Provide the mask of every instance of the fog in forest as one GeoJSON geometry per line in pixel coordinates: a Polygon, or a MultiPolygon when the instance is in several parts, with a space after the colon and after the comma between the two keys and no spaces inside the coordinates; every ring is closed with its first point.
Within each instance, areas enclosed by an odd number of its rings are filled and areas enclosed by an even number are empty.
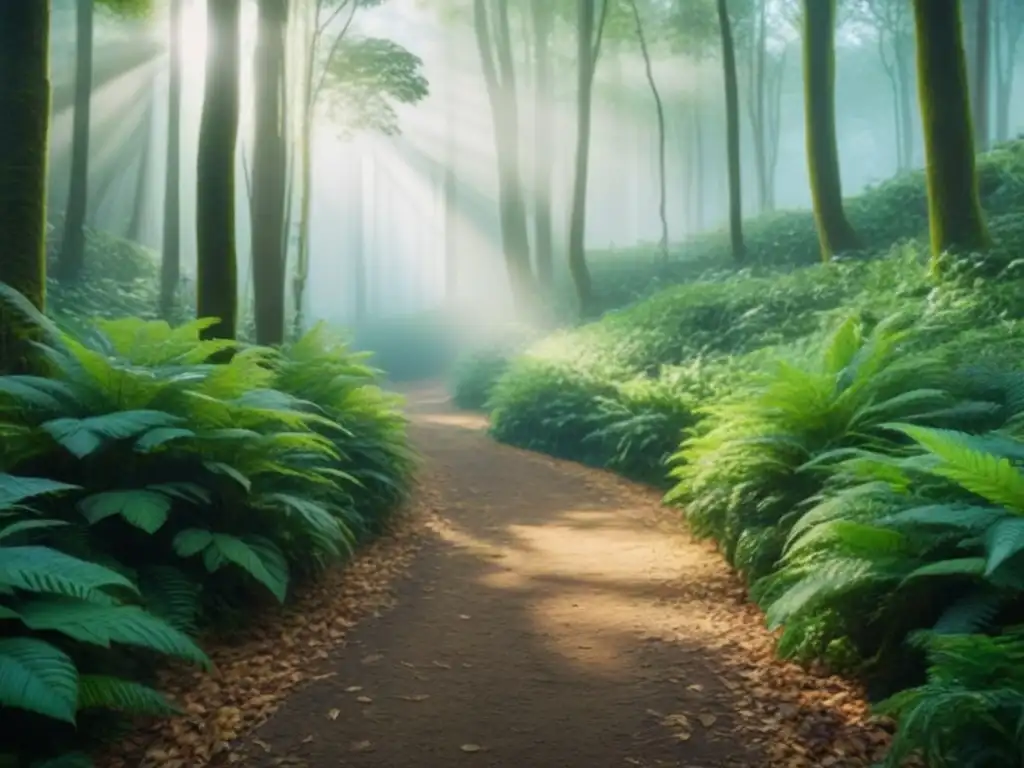
{"type": "MultiPolygon", "coordinates": [[[[502,246],[497,151],[494,124],[469,2],[450,0],[390,0],[329,15],[333,2],[320,9],[325,41],[386,40],[417,57],[429,94],[402,104],[372,72],[353,75],[365,83],[325,83],[312,128],[308,263],[303,324],[319,319],[360,331],[391,322],[446,323],[458,335],[500,326],[514,317],[502,246]]],[[[166,3],[140,19],[96,13],[88,172],[87,227],[138,242],[158,255],[163,237],[168,131],[168,24],[166,3]]],[[[609,19],[596,65],[586,201],[585,248],[604,263],[650,258],[652,278],[659,263],[659,135],[656,106],[635,27],[626,19],[609,19]]],[[[655,19],[645,30],[652,75],[664,109],[666,216],[672,261],[687,259],[687,238],[724,228],[728,215],[724,98],[717,33],[666,25],[655,19]]],[[[748,218],[766,211],[809,207],[798,3],[766,0],[764,17],[737,21],[735,32],[740,111],[743,214],[748,218]]],[[[836,39],[836,122],[843,191],[848,197],[905,169],[923,165],[911,38],[903,39],[901,68],[896,37],[875,2],[842,14],[836,39]]],[[[555,283],[570,292],[566,255],[576,142],[576,43],[571,24],[556,18],[550,43],[551,95],[546,103],[536,98],[536,46],[524,4],[512,4],[510,45],[515,75],[516,137],[531,253],[535,253],[535,110],[549,110],[551,131],[542,138],[548,152],[555,283]]],[[[180,165],[182,277],[188,287],[196,265],[196,164],[208,35],[204,0],[184,0],[180,165]]],[[[51,221],[61,218],[67,205],[74,112],[76,7],[66,0],[54,3],[51,46],[54,92],[48,208],[51,221]]],[[[252,313],[250,202],[253,159],[254,52],[258,14],[255,0],[242,3],[240,122],[236,163],[236,223],[240,313],[252,313]]],[[[289,209],[299,211],[297,100],[316,2],[296,11],[288,31],[291,141],[289,209]]],[[[1011,67],[1003,56],[1001,77],[992,77],[993,101],[1010,105],[994,131],[1013,134],[1024,119],[1023,99],[996,92],[1011,67]]],[[[289,309],[294,312],[292,277],[302,217],[293,214],[287,236],[289,309]]]]}

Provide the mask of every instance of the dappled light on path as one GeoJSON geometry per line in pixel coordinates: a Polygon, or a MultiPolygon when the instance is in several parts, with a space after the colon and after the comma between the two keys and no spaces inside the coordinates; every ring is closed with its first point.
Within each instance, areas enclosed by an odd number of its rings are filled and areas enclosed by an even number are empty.
{"type": "Polygon", "coordinates": [[[257,733],[234,749],[235,760],[253,766],[430,768],[459,762],[491,768],[567,768],[773,766],[792,768],[868,766],[888,740],[886,730],[870,722],[857,690],[834,678],[817,678],[772,658],[772,637],[712,548],[690,541],[653,493],[593,470],[496,445],[485,436],[480,418],[449,412],[430,390],[409,395],[414,437],[426,460],[414,513],[424,531],[423,552],[398,588],[394,609],[356,628],[305,689],[291,696],[257,733]]]}

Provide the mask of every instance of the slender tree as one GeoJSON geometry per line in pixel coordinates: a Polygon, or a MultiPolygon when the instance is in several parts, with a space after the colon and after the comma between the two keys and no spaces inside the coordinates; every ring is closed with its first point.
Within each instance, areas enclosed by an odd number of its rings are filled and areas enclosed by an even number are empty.
{"type": "Polygon", "coordinates": [[[151,151],[151,144],[152,128],[154,121],[154,102],[151,98],[142,123],[138,144],[139,152],[135,189],[135,197],[133,201],[132,213],[127,229],[126,238],[137,243],[143,243],[144,216],[150,199],[151,151]]]}
{"type": "Polygon", "coordinates": [[[983,250],[989,243],[978,192],[970,103],[959,0],[914,0],[914,10],[920,107],[924,132],[933,272],[941,272],[942,254],[948,252],[983,250]]]}
{"type": "Polygon", "coordinates": [[[730,239],[733,259],[737,263],[745,263],[746,255],[742,225],[742,181],[741,177],[739,97],[735,50],[727,0],[717,0],[717,12],[721,41],[721,49],[726,105],[726,134],[729,204],[729,223],[730,239]]]}
{"type": "Polygon", "coordinates": [[[1024,32],[1024,6],[1016,0],[996,0],[993,10],[993,38],[992,43],[994,63],[995,89],[995,136],[998,141],[1004,141],[1009,138],[1010,128],[1010,106],[1017,61],[1017,53],[1021,37],[1024,32]]]}
{"type": "Polygon", "coordinates": [[[634,18],[636,33],[645,67],[645,75],[654,100],[658,133],[659,200],[659,216],[661,224],[661,233],[659,248],[663,263],[667,263],[669,259],[669,227],[667,215],[666,151],[665,118],[664,107],[654,74],[641,14],[636,0],[630,0],[631,8],[634,18]]]}
{"type": "Polygon", "coordinates": [[[536,286],[531,266],[525,202],[520,174],[519,129],[519,113],[516,95],[516,80],[509,23],[508,0],[495,0],[493,14],[489,12],[486,0],[474,0],[473,11],[474,29],[490,105],[498,157],[499,206],[502,246],[514,300],[519,311],[529,311],[535,308],[536,286]]]}
{"type": "Polygon", "coordinates": [[[834,95],[835,69],[834,41],[836,17],[836,0],[804,0],[803,13],[803,55],[805,90],[805,133],[812,198],[822,257],[827,263],[834,254],[859,248],[859,240],[844,212],[836,131],[834,95]]]}
{"type": "Polygon", "coordinates": [[[285,285],[286,267],[284,230],[285,200],[287,185],[287,149],[284,129],[286,117],[283,98],[283,87],[286,79],[285,46],[288,12],[286,0],[259,0],[257,36],[254,60],[255,90],[255,132],[253,156],[251,210],[251,237],[256,336],[257,344],[276,345],[283,343],[285,331],[285,285]]]}
{"type": "Polygon", "coordinates": [[[974,94],[972,115],[976,150],[980,152],[986,151],[989,146],[990,75],[991,63],[991,10],[989,0],[977,0],[975,28],[975,52],[974,78],[972,89],[974,94]]]}
{"type": "Polygon", "coordinates": [[[63,280],[76,280],[84,269],[85,246],[85,221],[88,203],[88,170],[90,135],[93,53],[94,0],[76,0],[76,41],[75,82],[70,179],[63,228],[62,240],[56,267],[57,276],[63,280]]]}
{"type": "Polygon", "coordinates": [[[164,193],[162,247],[160,281],[160,315],[167,320],[172,318],[180,277],[180,141],[182,66],[182,13],[184,0],[170,0],[169,80],[166,161],[164,193]]]}
{"type": "Polygon", "coordinates": [[[205,91],[199,131],[197,173],[197,311],[199,316],[217,318],[219,322],[205,331],[209,337],[235,339],[238,297],[235,228],[235,161],[239,116],[240,0],[214,0],[207,3],[208,45],[205,74],[205,91]]]}
{"type": "MultiPolygon", "coordinates": [[[[4,257],[0,261],[0,281],[18,290],[39,309],[44,308],[46,271],[45,240],[46,225],[45,212],[50,95],[49,61],[50,4],[46,2],[1,2],[0,7],[0,104],[0,212],[0,230],[4,245],[4,257]]],[[[7,369],[16,366],[14,323],[4,314],[0,314],[0,365],[7,369]]]]}
{"type": "Polygon", "coordinates": [[[534,171],[533,175],[534,195],[534,242],[538,281],[545,290],[550,290],[554,272],[552,198],[551,190],[554,161],[554,143],[551,139],[555,134],[553,105],[554,87],[551,59],[551,41],[553,25],[553,3],[549,0],[532,0],[531,15],[533,32],[534,74],[534,171]]]}
{"type": "Polygon", "coordinates": [[[610,0],[577,0],[578,7],[577,30],[577,70],[576,119],[577,123],[574,177],[569,225],[568,251],[569,269],[576,291],[581,317],[588,318],[596,311],[591,278],[587,264],[585,247],[587,190],[588,186],[593,90],[593,85],[610,0]],[[600,14],[595,7],[595,3],[600,3],[600,14]]]}

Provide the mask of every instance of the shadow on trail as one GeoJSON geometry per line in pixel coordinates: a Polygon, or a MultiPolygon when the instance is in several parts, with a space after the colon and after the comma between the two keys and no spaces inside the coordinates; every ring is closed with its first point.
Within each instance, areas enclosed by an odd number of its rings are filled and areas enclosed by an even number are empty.
{"type": "MultiPolygon", "coordinates": [[[[452,412],[436,393],[414,393],[410,405],[415,443],[426,457],[424,500],[438,514],[423,553],[399,590],[396,608],[356,629],[331,662],[330,674],[293,695],[256,736],[266,754],[246,760],[246,765],[271,766],[428,768],[461,764],[494,768],[562,768],[762,766],[770,764],[736,730],[740,713],[753,704],[738,682],[729,634],[707,609],[709,597],[727,579],[714,554],[652,524],[654,499],[644,491],[607,480],[599,473],[491,443],[481,418],[452,412]]],[[[734,626],[742,634],[742,614],[734,626]]]]}

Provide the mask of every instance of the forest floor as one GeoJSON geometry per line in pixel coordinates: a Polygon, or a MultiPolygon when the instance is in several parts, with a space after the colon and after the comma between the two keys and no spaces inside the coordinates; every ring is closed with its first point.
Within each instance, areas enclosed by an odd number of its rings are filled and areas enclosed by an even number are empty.
{"type": "Polygon", "coordinates": [[[196,766],[204,763],[303,768],[428,768],[457,765],[485,768],[583,768],[763,766],[833,768],[870,765],[885,750],[889,728],[871,718],[858,688],[837,678],[817,675],[773,658],[773,637],[716,551],[681,532],[677,515],[660,507],[658,494],[602,472],[495,444],[486,436],[484,419],[452,410],[441,387],[410,393],[414,441],[426,459],[416,500],[395,530],[289,610],[233,643],[214,649],[218,677],[190,677],[173,692],[187,714],[135,740],[136,757],[114,758],[108,765],[196,766]]]}

